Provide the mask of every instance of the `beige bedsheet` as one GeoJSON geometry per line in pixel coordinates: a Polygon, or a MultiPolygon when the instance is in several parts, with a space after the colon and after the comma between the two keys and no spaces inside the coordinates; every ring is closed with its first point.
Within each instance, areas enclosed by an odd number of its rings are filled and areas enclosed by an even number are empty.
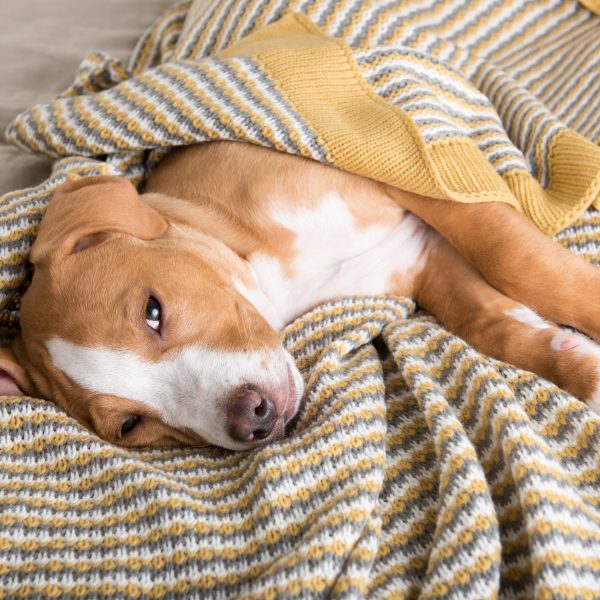
{"type": "Polygon", "coordinates": [[[101,50],[123,60],[129,56],[142,31],[176,0],[58,0],[51,2],[47,0],[0,0],[0,194],[39,183],[49,174],[51,161],[45,158],[27,154],[5,143],[4,132],[8,123],[19,113],[37,103],[47,102],[67,87],[73,79],[79,62],[86,54],[101,50]]]}

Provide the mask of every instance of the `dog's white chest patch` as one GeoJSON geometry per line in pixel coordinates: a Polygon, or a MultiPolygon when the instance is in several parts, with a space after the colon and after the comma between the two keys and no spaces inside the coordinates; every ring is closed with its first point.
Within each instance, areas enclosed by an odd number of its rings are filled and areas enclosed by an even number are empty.
{"type": "Polygon", "coordinates": [[[395,274],[403,274],[412,269],[421,270],[425,263],[423,252],[429,238],[433,235],[431,229],[415,216],[400,208],[390,213],[392,218],[380,223],[359,227],[345,201],[336,192],[325,196],[316,208],[279,209],[272,214],[273,220],[294,234],[293,257],[291,261],[285,262],[265,253],[255,252],[249,259],[261,289],[268,298],[284,323],[289,322],[312,307],[333,298],[342,296],[382,294],[390,291],[391,279],[395,274]]]}

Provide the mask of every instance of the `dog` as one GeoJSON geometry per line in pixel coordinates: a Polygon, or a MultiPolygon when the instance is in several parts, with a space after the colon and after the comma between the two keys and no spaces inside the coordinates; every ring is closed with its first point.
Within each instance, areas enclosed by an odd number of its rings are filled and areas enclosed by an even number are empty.
{"type": "Polygon", "coordinates": [[[600,412],[600,345],[600,313],[594,300],[600,296],[600,271],[541,233],[523,214],[501,202],[466,204],[420,196],[310,160],[243,143],[216,142],[175,149],[157,167],[140,195],[129,181],[114,177],[90,177],[64,183],[52,197],[31,252],[34,276],[22,300],[19,335],[0,357],[0,394],[24,393],[52,400],[105,440],[125,446],[213,445],[244,451],[282,438],[301,405],[304,382],[289,353],[281,345],[278,332],[293,319],[320,303],[343,296],[385,294],[409,296],[479,351],[544,376],[600,412]],[[561,329],[557,323],[577,328],[588,336],[561,329]]]}

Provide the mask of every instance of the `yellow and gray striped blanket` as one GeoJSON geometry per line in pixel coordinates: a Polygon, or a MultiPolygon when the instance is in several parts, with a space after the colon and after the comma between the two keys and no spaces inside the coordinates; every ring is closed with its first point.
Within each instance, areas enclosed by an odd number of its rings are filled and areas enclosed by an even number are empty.
{"type": "MultiPolygon", "coordinates": [[[[375,297],[341,300],[316,309],[285,328],[283,341],[297,360],[307,383],[306,405],[290,439],[245,454],[209,449],[135,451],[120,449],[98,439],[49,402],[27,398],[2,398],[0,405],[0,597],[337,598],[600,598],[600,420],[579,402],[538,377],[481,355],[416,310],[411,300],[375,297]]],[[[600,217],[588,207],[600,201],[600,21],[598,0],[472,0],[197,0],[176,5],[142,37],[127,66],[99,53],[84,60],[73,84],[60,98],[16,117],[7,136],[21,147],[58,158],[52,176],[41,185],[0,198],[0,329],[5,342],[16,326],[20,296],[28,280],[27,254],[52,191],[66,178],[95,174],[120,174],[139,184],[172,146],[221,139],[245,141],[316,159],[417,192],[464,202],[502,200],[525,212],[539,227],[585,257],[600,262],[600,217]]]]}

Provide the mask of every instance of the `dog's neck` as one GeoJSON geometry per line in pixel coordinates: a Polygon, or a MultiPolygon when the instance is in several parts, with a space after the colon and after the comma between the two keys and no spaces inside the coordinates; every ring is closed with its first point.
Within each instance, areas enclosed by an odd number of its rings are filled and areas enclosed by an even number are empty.
{"type": "Polygon", "coordinates": [[[235,213],[227,207],[214,202],[207,196],[194,201],[173,197],[158,193],[148,193],[141,196],[144,200],[166,218],[170,223],[199,231],[223,243],[236,253],[240,258],[245,259],[254,252],[263,247],[266,235],[262,230],[260,221],[254,222],[235,213]]]}

